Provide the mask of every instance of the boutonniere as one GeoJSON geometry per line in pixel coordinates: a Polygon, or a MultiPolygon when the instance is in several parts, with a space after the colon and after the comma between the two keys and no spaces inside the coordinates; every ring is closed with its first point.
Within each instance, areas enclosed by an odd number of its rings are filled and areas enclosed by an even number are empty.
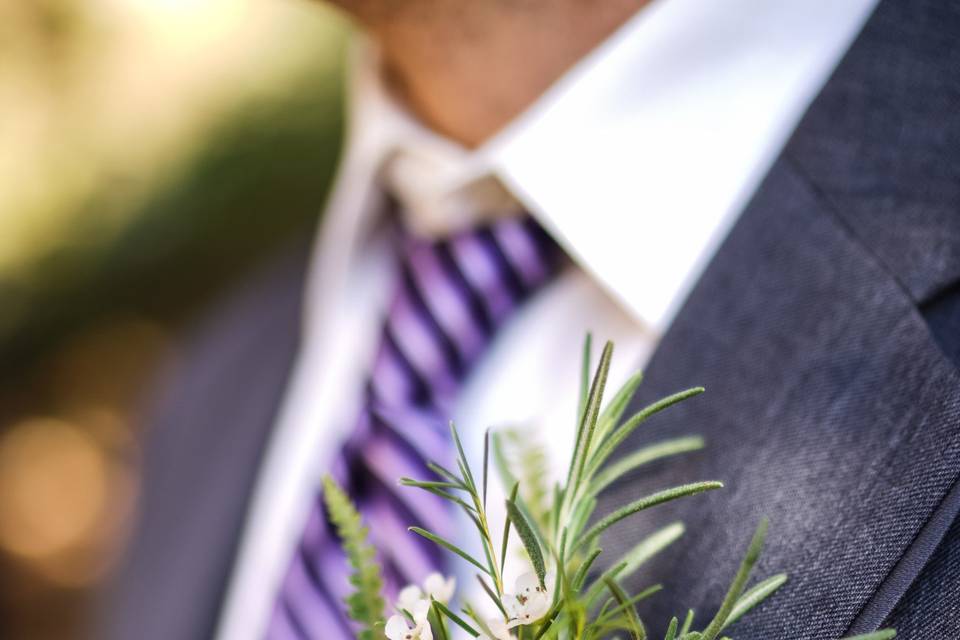
{"type": "MultiPolygon", "coordinates": [[[[647,462],[703,447],[700,438],[680,438],[650,445],[610,461],[626,440],[648,418],[704,391],[699,386],[665,397],[630,416],[623,415],[642,377],[637,373],[604,405],[603,396],[614,348],[607,342],[591,379],[589,340],[585,347],[576,439],[565,479],[548,492],[532,474],[522,474],[507,453],[508,443],[502,433],[485,433],[483,465],[478,475],[469,464],[456,428],[451,424],[450,433],[457,450],[455,470],[433,463],[434,478],[399,478],[400,485],[439,496],[464,512],[473,525],[484,555],[471,555],[462,541],[447,539],[414,525],[408,529],[472,565],[485,598],[484,602],[462,602],[455,612],[455,581],[435,573],[422,584],[405,587],[387,615],[380,569],[360,516],[343,491],[329,477],[325,481],[325,501],[353,570],[354,591],[346,600],[350,616],[362,626],[362,640],[450,640],[458,636],[490,640],[595,640],[626,635],[634,640],[648,640],[648,628],[636,609],[637,602],[657,595],[659,584],[630,594],[622,584],[641,570],[645,562],[681,537],[683,526],[675,523],[640,540],[625,555],[603,564],[609,568],[598,570],[603,533],[615,524],[664,503],[723,488],[719,481],[699,481],[667,488],[595,518],[598,494],[614,482],[647,462]],[[487,507],[487,490],[491,453],[508,490],[503,523],[491,522],[487,507]],[[518,578],[510,588],[503,582],[511,536],[523,547],[518,578]],[[533,476],[526,484],[516,478],[533,476]]],[[[705,624],[698,624],[693,611],[669,620],[665,640],[721,640],[726,629],[772,595],[788,580],[785,574],[772,575],[750,585],[751,575],[761,553],[768,526],[766,519],[760,521],[720,606],[705,624]]],[[[883,630],[847,640],[888,640],[896,635],[894,630],[883,630]]]]}

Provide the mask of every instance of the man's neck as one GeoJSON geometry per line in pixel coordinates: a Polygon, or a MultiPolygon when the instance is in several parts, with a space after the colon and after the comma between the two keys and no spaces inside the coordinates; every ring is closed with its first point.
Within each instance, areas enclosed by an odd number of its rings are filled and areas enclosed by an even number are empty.
{"type": "Polygon", "coordinates": [[[398,5],[368,12],[348,7],[378,41],[382,50],[386,80],[398,98],[432,129],[469,147],[479,146],[528,107],[565,72],[650,0],[480,0],[468,2],[457,0],[401,0],[398,5]]]}

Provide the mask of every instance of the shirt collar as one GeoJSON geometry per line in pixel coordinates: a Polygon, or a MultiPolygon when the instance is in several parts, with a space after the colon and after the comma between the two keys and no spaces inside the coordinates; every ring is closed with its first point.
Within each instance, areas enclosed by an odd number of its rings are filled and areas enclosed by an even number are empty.
{"type": "Polygon", "coordinates": [[[423,235],[438,236],[485,221],[493,216],[516,213],[519,203],[496,176],[489,158],[484,153],[470,150],[436,133],[424,125],[389,94],[382,81],[375,47],[369,42],[363,41],[356,52],[355,69],[356,80],[351,104],[355,122],[355,135],[367,140],[376,175],[375,180],[403,204],[402,212],[408,227],[423,235]]]}
{"type": "Polygon", "coordinates": [[[877,0],[803,0],[770,3],[765,0],[732,0],[709,6],[697,0],[659,0],[644,9],[569,72],[535,104],[481,148],[470,152],[428,130],[387,95],[376,73],[375,55],[368,47],[357,68],[359,80],[353,103],[357,133],[377,140],[377,161],[406,201],[414,227],[433,233],[473,222],[485,212],[470,191],[493,174],[557,240],[569,254],[637,318],[658,331],[667,326],[801,116],[867,18],[877,0]]]}

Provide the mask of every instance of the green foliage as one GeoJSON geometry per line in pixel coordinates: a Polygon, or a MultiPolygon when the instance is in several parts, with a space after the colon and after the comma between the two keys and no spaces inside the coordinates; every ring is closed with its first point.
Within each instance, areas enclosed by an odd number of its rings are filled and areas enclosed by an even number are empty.
{"type": "Polygon", "coordinates": [[[549,483],[549,461],[544,449],[532,434],[525,430],[511,428],[491,435],[493,446],[494,457],[501,475],[516,473],[517,477],[513,482],[506,478],[505,486],[512,486],[515,482],[519,483],[522,497],[533,519],[541,529],[546,529],[549,525],[548,519],[552,500],[552,490],[549,483]]]}
{"type": "Polygon", "coordinates": [[[323,493],[325,502],[331,518],[335,526],[353,572],[349,581],[357,590],[346,598],[349,616],[364,626],[358,637],[362,640],[379,640],[385,637],[382,632],[385,606],[382,594],[383,584],[381,576],[381,569],[375,557],[375,550],[368,540],[368,529],[363,526],[359,514],[347,495],[331,477],[327,476],[323,481],[323,493]]]}
{"type": "MultiPolygon", "coordinates": [[[[486,594],[519,640],[600,640],[625,631],[634,640],[650,640],[647,628],[636,609],[637,602],[655,595],[661,588],[655,584],[631,596],[621,585],[651,559],[681,537],[685,527],[680,523],[670,524],[644,538],[601,573],[593,576],[595,563],[602,554],[599,541],[611,526],[663,503],[722,488],[720,481],[703,481],[667,488],[637,499],[604,515],[596,516],[597,495],[607,487],[651,461],[702,449],[705,443],[697,436],[685,436],[647,445],[610,463],[614,451],[651,416],[703,392],[701,386],[684,390],[660,400],[623,419],[642,376],[632,376],[604,408],[603,397],[614,347],[605,345],[594,376],[589,377],[591,345],[589,336],[584,346],[584,361],[576,440],[565,484],[556,486],[551,497],[544,479],[549,466],[542,452],[532,451],[528,440],[509,434],[485,435],[483,465],[479,484],[468,462],[455,427],[451,424],[451,437],[457,449],[456,472],[434,463],[430,467],[440,480],[401,479],[400,484],[432,493],[458,506],[472,522],[483,546],[484,558],[474,557],[454,542],[417,527],[409,529],[466,560],[479,570],[477,578],[486,594]],[[539,586],[522,594],[510,594],[504,589],[503,572],[511,529],[515,530],[527,554],[539,586]],[[499,541],[492,537],[486,507],[490,453],[506,485],[512,488],[506,503],[507,515],[499,541]],[[510,618],[518,605],[525,606],[543,593],[536,616],[510,618]]],[[[694,612],[690,609],[682,621],[672,618],[664,640],[731,640],[721,633],[775,593],[787,580],[785,573],[771,576],[747,588],[762,549],[769,523],[763,518],[720,606],[703,630],[694,629],[694,612]]],[[[475,607],[465,603],[462,617],[442,603],[434,602],[430,619],[436,619],[440,639],[449,638],[444,618],[472,636],[497,637],[475,607]]],[[[353,595],[362,601],[351,604],[372,631],[377,622],[368,613],[382,610],[382,601],[353,595]]],[[[339,505],[354,541],[366,539],[355,512],[339,505]]],[[[355,581],[359,591],[368,595],[379,589],[379,574],[375,571],[355,581]]],[[[367,546],[354,565],[359,574],[370,570],[373,553],[367,546]]],[[[887,629],[847,640],[888,640],[896,634],[887,629]]]]}
{"type": "MultiPolygon", "coordinates": [[[[624,628],[630,632],[634,640],[646,640],[647,634],[644,626],[637,615],[632,602],[623,590],[615,580],[609,577],[605,577],[604,582],[616,601],[620,606],[613,611],[606,614],[608,616],[614,615],[619,612],[623,613],[622,624],[624,628]]],[[[601,616],[596,623],[601,624],[605,618],[601,616]]]]}
{"type": "Polygon", "coordinates": [[[475,637],[479,636],[479,632],[475,629],[461,617],[454,613],[442,603],[434,600],[433,605],[436,609],[468,633],[475,637]]]}
{"type": "Polygon", "coordinates": [[[769,522],[764,518],[759,525],[748,548],[747,552],[733,581],[716,615],[701,635],[701,640],[714,640],[726,624],[746,586],[747,581],[752,570],[759,558],[766,535],[769,522]]]}
{"type": "Polygon", "coordinates": [[[546,566],[543,554],[533,528],[514,501],[507,500],[506,504],[508,517],[516,530],[531,561],[541,587],[545,588],[546,566]]]}
{"type": "Polygon", "coordinates": [[[787,574],[777,574],[759,583],[740,596],[732,610],[721,628],[725,628],[738,620],[749,611],[771,595],[787,581],[787,574]]]}

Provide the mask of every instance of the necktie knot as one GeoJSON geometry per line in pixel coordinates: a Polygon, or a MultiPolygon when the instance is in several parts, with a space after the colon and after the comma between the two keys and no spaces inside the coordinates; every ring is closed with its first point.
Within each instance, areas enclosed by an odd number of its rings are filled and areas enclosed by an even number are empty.
{"type": "Polygon", "coordinates": [[[467,374],[493,338],[497,330],[527,298],[549,281],[561,266],[563,252],[530,216],[516,215],[498,219],[478,227],[458,231],[444,238],[422,238],[402,228],[398,231],[397,280],[384,322],[383,339],[377,361],[382,368],[392,367],[403,371],[405,385],[396,384],[402,376],[389,376],[384,380],[378,380],[376,365],[371,379],[375,393],[382,401],[431,405],[447,409],[467,374]]]}

